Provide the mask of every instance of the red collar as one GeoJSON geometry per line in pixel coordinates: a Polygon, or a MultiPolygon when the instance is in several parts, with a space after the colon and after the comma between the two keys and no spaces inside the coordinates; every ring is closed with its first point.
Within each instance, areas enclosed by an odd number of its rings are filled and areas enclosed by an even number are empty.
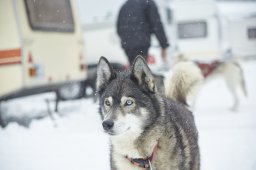
{"type": "Polygon", "coordinates": [[[151,163],[154,161],[156,153],[158,149],[158,141],[157,143],[154,147],[154,148],[150,157],[142,158],[131,158],[126,155],[125,158],[129,161],[134,165],[142,168],[149,168],[151,167],[151,163]]]}

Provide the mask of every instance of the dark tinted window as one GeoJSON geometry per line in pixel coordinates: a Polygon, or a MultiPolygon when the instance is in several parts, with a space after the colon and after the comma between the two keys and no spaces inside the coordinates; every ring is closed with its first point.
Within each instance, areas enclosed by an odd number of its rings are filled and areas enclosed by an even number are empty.
{"type": "Polygon", "coordinates": [[[207,23],[204,21],[197,21],[193,22],[186,22],[178,23],[178,37],[179,39],[196,38],[203,38],[207,36],[207,23]]]}
{"type": "Polygon", "coordinates": [[[253,40],[255,40],[256,38],[256,28],[249,28],[247,32],[248,34],[248,39],[253,40]]]}
{"type": "Polygon", "coordinates": [[[70,2],[69,0],[25,0],[26,8],[30,25],[31,26],[33,30],[51,31],[66,32],[74,32],[74,24],[70,2]]]}

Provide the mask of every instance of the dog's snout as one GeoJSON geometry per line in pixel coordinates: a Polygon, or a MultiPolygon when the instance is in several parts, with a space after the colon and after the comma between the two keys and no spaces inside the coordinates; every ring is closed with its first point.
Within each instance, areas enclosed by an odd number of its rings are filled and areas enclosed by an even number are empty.
{"type": "Polygon", "coordinates": [[[111,120],[105,120],[107,121],[103,121],[102,125],[103,125],[104,130],[109,130],[114,126],[114,122],[111,120]]]}

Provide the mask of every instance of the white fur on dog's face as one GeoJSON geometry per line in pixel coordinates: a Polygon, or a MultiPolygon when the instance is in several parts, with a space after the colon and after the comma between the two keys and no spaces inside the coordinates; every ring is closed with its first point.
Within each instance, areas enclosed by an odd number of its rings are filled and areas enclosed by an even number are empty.
{"type": "Polygon", "coordinates": [[[137,131],[142,128],[143,120],[144,119],[140,117],[143,116],[147,114],[147,112],[142,109],[139,110],[141,116],[138,116],[137,112],[138,112],[136,105],[136,100],[131,97],[123,96],[118,104],[114,104],[114,100],[111,96],[104,99],[104,109],[102,109],[103,117],[104,115],[103,121],[110,120],[114,121],[114,127],[107,131],[106,132],[111,135],[116,135],[123,134],[128,131],[137,131]]]}

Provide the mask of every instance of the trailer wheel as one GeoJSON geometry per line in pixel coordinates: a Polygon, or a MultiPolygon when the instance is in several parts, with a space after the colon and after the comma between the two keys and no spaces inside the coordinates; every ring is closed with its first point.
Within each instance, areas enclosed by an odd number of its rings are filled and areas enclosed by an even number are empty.
{"type": "Polygon", "coordinates": [[[84,96],[85,90],[84,83],[82,82],[74,82],[67,84],[59,88],[56,93],[58,98],[61,100],[71,100],[80,98],[84,96]]]}

